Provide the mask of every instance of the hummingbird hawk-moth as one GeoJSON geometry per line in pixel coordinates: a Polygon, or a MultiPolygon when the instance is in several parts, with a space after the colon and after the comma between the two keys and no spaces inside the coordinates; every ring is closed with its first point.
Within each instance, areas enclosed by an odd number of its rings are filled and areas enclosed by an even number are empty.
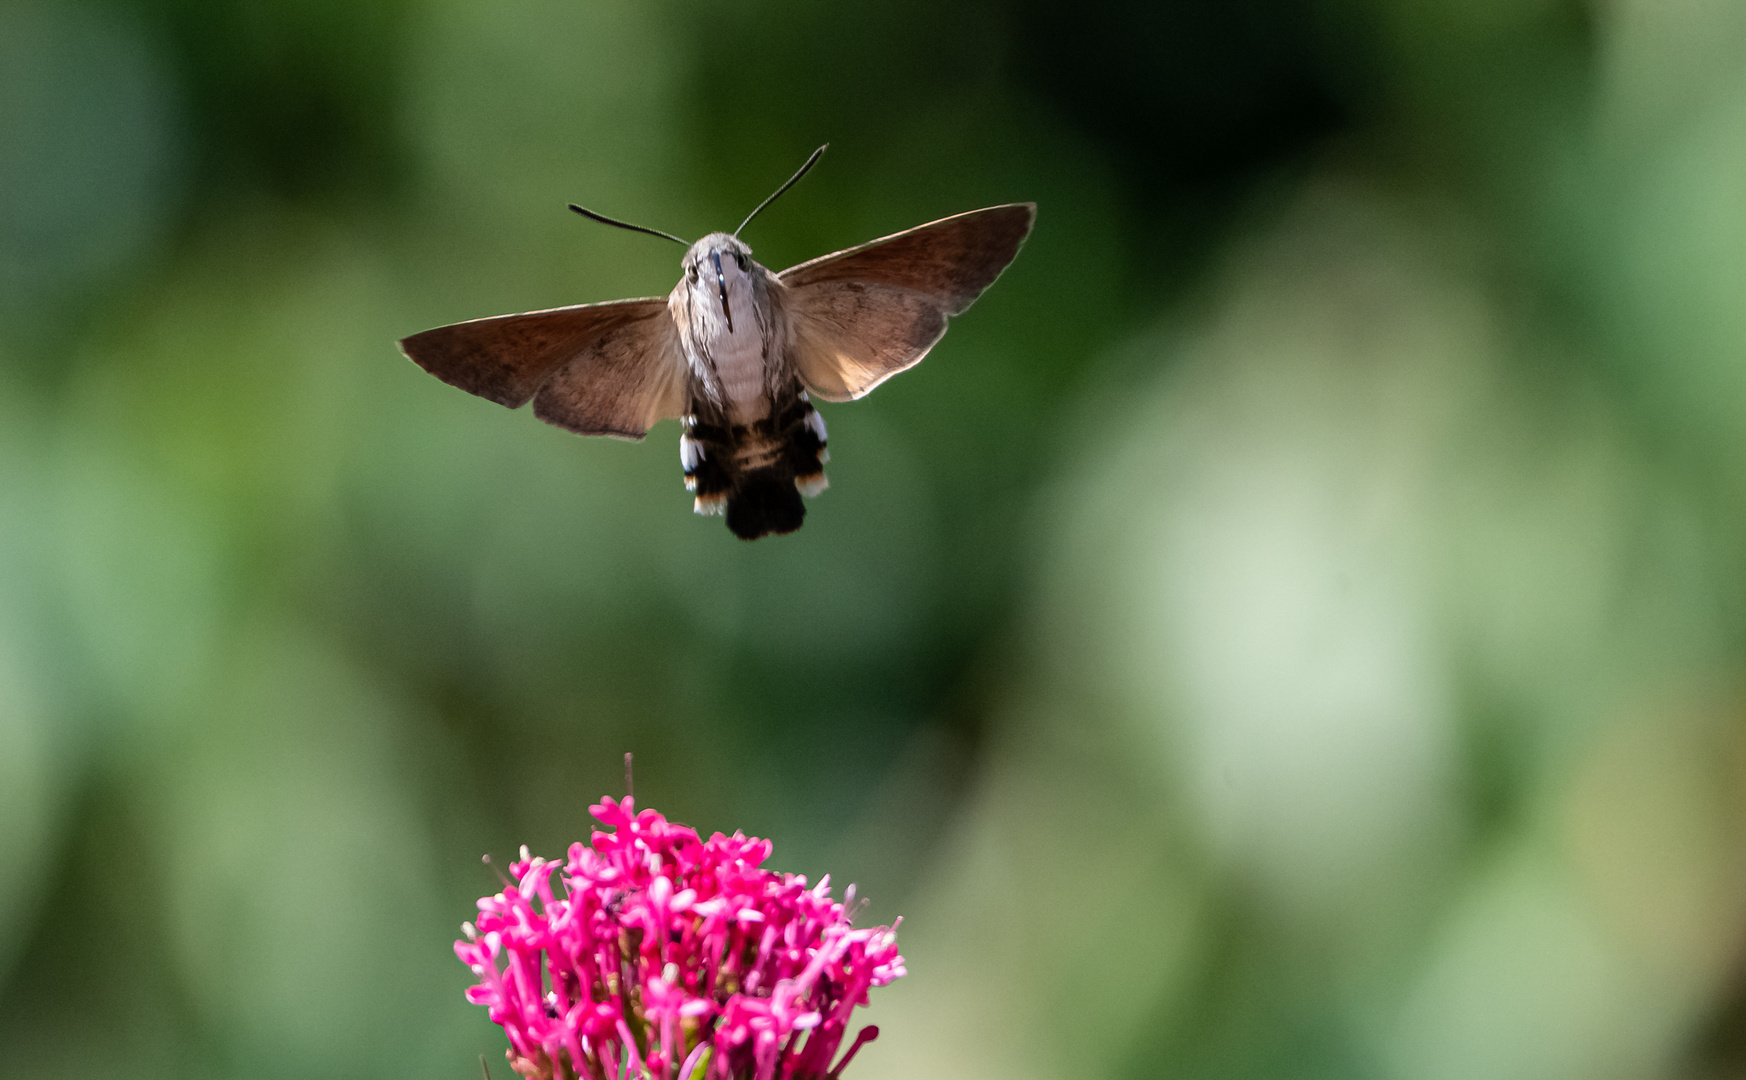
{"type": "Polygon", "coordinates": [[[724,514],[731,532],[745,540],[799,529],[805,514],[803,499],[825,489],[826,429],[810,398],[838,402],[861,398],[889,377],[918,363],[945,333],[948,318],[966,310],[1015,257],[1035,218],[1034,203],[1000,205],[949,217],[772,273],[754,259],[738,233],[809,170],[826,148],[822,147],[732,233],[716,232],[690,244],[677,236],[614,220],[573,205],[571,209],[597,221],[674,240],[687,247],[681,279],[669,295],[580,305],[474,320],[425,331],[400,341],[403,352],[426,371],[454,386],[514,409],[532,401],[535,417],[571,431],[640,441],[659,419],[681,420],[680,461],[698,514],[724,514]]]}

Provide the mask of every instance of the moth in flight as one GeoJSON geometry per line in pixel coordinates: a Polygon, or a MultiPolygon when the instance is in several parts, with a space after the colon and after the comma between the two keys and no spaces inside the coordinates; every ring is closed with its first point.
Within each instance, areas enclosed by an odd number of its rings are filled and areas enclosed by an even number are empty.
{"type": "Polygon", "coordinates": [[[681,420],[680,459],[699,514],[725,514],[729,530],[743,539],[793,532],[805,518],[803,499],[825,489],[826,427],[809,399],[837,402],[859,399],[891,376],[918,363],[945,333],[948,317],[964,312],[1016,256],[1035,219],[1034,203],[1000,205],[949,217],[772,273],[758,262],[738,235],[754,217],[802,177],[825,151],[823,146],[732,233],[714,232],[691,244],[670,234],[614,220],[573,205],[571,209],[596,221],[673,240],[686,248],[682,278],[668,296],[579,305],[469,321],[421,332],[399,342],[406,356],[444,382],[514,409],[532,401],[537,418],[574,432],[640,440],[658,420],[681,420]]]}

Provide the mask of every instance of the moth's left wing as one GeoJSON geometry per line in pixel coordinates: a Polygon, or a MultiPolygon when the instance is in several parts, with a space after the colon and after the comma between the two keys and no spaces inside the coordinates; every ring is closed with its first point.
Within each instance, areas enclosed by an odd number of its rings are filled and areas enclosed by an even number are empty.
{"type": "Polygon", "coordinates": [[[532,400],[536,417],[580,434],[598,434],[638,440],[659,420],[681,416],[686,406],[686,370],[673,321],[665,298],[646,298],[560,308],[474,320],[429,330],[401,340],[401,349],[414,362],[447,383],[515,409],[532,400]]]}
{"type": "Polygon", "coordinates": [[[795,349],[794,362],[810,393],[829,402],[860,398],[886,379],[920,361],[945,332],[948,317],[965,311],[1015,257],[1035,219],[1035,203],[1001,205],[950,217],[788,268],[776,277],[786,287],[779,295],[795,349]]]}

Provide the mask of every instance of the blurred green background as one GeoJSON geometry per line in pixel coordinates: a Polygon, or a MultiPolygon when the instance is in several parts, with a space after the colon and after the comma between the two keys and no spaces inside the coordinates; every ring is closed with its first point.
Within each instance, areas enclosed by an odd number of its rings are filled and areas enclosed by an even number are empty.
{"type": "Polygon", "coordinates": [[[713,0],[0,0],[0,1077],[467,1079],[502,1051],[449,944],[493,879],[479,853],[561,852],[634,749],[640,799],[698,827],[772,836],[779,868],[858,883],[879,922],[901,915],[911,977],[874,996],[885,1037],[855,1062],[856,1080],[1706,1078],[1746,1073],[1746,5],[1719,0],[1040,0],[862,5],[713,0]],[[1039,226],[1016,264],[922,365],[858,404],[829,407],[833,482],[798,535],[746,545],[689,509],[671,424],[640,445],[578,439],[444,386],[398,356],[396,338],[446,321],[670,289],[677,249],[575,219],[567,200],[691,237],[733,224],[824,140],[832,153],[746,235],[773,268],[955,212],[1022,198],[1041,203],[1039,226]]]}

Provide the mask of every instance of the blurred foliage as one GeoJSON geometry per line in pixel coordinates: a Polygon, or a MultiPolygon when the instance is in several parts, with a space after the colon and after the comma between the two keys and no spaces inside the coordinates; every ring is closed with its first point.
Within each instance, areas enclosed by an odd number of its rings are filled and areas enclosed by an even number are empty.
{"type": "Polygon", "coordinates": [[[1746,1067],[1746,7],[1693,0],[1100,0],[861,5],[418,0],[0,0],[0,1077],[464,1077],[500,1049],[448,944],[492,878],[478,854],[563,850],[634,749],[639,797],[694,826],[771,836],[781,868],[858,882],[878,921],[901,915],[912,975],[874,1002],[885,1036],[855,1062],[856,1077],[1720,1078],[1746,1067]],[[997,201],[1038,200],[1041,223],[1016,264],[921,366],[859,404],[829,407],[833,484],[798,535],[746,545],[690,512],[667,425],[641,446],[577,439],[443,386],[397,356],[395,338],[468,316],[667,291],[677,270],[670,247],[575,220],[566,200],[691,236],[734,222],[823,140],[831,155],[747,235],[772,267],[997,201]]]}

